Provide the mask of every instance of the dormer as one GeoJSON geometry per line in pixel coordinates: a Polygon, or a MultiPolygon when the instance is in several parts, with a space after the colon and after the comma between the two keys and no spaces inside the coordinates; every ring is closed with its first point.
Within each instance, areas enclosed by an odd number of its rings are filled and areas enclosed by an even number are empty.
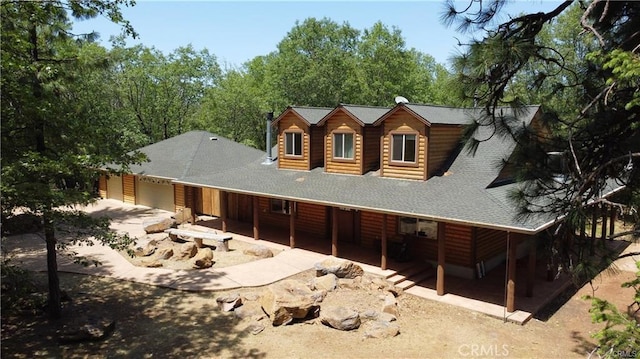
{"type": "Polygon", "coordinates": [[[329,173],[337,173],[361,175],[373,169],[377,169],[379,165],[380,143],[380,130],[372,124],[390,109],[386,108],[365,106],[339,105],[317,123],[324,128],[324,141],[325,145],[324,152],[325,171],[329,173]]]}
{"type": "Polygon", "coordinates": [[[420,180],[425,180],[438,173],[451,154],[459,145],[464,124],[468,123],[469,119],[464,109],[458,109],[445,107],[399,103],[373,124],[381,127],[381,145],[380,174],[384,177],[420,180]]]}
{"type": "Polygon", "coordinates": [[[273,126],[277,126],[278,169],[310,170],[319,166],[323,166],[324,159],[323,154],[324,142],[324,129],[318,126],[318,122],[332,110],[331,108],[303,107],[292,107],[290,106],[274,120],[273,126]]]}

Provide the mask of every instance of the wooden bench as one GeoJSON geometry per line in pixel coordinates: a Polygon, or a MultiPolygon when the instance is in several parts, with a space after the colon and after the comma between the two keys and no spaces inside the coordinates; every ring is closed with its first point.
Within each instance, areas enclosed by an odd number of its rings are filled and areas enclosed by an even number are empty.
{"type": "Polygon", "coordinates": [[[216,233],[193,231],[185,230],[181,229],[171,228],[164,231],[169,234],[172,241],[176,241],[178,237],[185,239],[193,239],[193,240],[198,248],[202,248],[204,239],[208,240],[212,240],[218,242],[218,245],[216,245],[216,251],[220,251],[227,252],[229,251],[228,241],[232,239],[232,236],[228,235],[220,235],[216,233]]]}

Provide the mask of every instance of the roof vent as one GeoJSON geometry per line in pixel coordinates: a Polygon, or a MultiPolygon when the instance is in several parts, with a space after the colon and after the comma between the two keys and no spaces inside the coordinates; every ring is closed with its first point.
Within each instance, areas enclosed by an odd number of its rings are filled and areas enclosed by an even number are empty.
{"type": "Polygon", "coordinates": [[[403,103],[409,103],[409,100],[406,98],[402,96],[396,96],[395,99],[394,98],[396,104],[403,103]]]}
{"type": "Polygon", "coordinates": [[[213,136],[208,138],[210,139],[209,140],[213,141],[217,141],[219,139],[217,137],[213,136]]]}

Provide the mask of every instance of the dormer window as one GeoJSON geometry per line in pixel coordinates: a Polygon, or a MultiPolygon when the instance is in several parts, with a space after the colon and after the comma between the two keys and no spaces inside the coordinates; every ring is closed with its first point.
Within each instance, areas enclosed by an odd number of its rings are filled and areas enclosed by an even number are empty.
{"type": "Polygon", "coordinates": [[[392,150],[391,159],[393,162],[406,163],[416,163],[417,145],[417,134],[392,134],[392,150]]]}
{"type": "Polygon", "coordinates": [[[333,159],[354,160],[354,133],[333,133],[333,159]]]}
{"type": "Polygon", "coordinates": [[[302,157],[302,150],[303,132],[285,132],[285,155],[289,156],[302,157]]]}

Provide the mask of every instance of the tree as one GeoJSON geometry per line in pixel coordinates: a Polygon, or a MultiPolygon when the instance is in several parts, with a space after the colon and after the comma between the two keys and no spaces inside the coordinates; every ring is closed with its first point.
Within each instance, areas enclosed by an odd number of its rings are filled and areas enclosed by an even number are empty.
{"type": "Polygon", "coordinates": [[[46,246],[49,290],[48,307],[50,316],[55,319],[61,316],[60,290],[57,269],[57,250],[70,243],[86,240],[90,236],[101,242],[117,248],[125,248],[131,239],[112,233],[105,219],[93,219],[78,211],[68,210],[72,205],[89,203],[93,197],[93,186],[97,177],[98,169],[109,163],[126,165],[141,158],[135,154],[129,155],[118,145],[118,126],[90,110],[90,100],[82,94],[82,79],[105,62],[95,47],[85,45],[92,35],[76,37],[71,34],[69,16],[84,19],[102,15],[123,26],[125,32],[135,34],[129,23],[122,18],[119,7],[134,5],[132,1],[123,0],[105,1],[80,1],[70,0],[41,2],[19,1],[6,1],[0,4],[3,37],[1,61],[2,77],[1,84],[2,144],[2,211],[3,223],[21,211],[36,214],[41,218],[46,246]]]}
{"type": "MultiPolygon", "coordinates": [[[[502,23],[493,22],[506,1],[492,0],[488,2],[470,2],[468,7],[459,12],[450,1],[442,18],[448,25],[457,24],[461,31],[479,30],[485,35],[482,39],[470,41],[464,54],[455,59],[454,66],[462,97],[483,107],[483,114],[466,131],[468,149],[473,152],[482,141],[473,136],[484,126],[494,136],[511,136],[519,145],[513,156],[502,165],[514,168],[521,185],[512,195],[512,200],[518,205],[520,218],[535,216],[557,220],[558,225],[550,241],[562,264],[582,280],[590,280],[596,272],[616,259],[603,248],[596,252],[582,229],[591,220],[592,229],[597,225],[595,219],[600,206],[612,206],[618,210],[638,205],[637,199],[640,192],[640,100],[640,4],[633,1],[616,1],[596,0],[585,2],[564,1],[552,11],[518,15],[502,23]],[[543,122],[548,131],[532,133],[503,112],[500,106],[511,106],[516,113],[526,101],[540,100],[546,108],[543,122]],[[606,197],[611,188],[626,186],[626,196],[606,197]],[[561,161],[559,167],[553,157],[559,153],[561,161]]],[[[593,299],[594,318],[601,321],[612,320],[611,325],[630,323],[627,329],[637,326],[635,322],[627,322],[606,302],[593,299]]],[[[618,345],[625,337],[608,326],[600,337],[608,345],[618,345]]],[[[631,231],[608,236],[609,240],[625,235],[640,236],[640,228],[637,222],[631,231]]],[[[631,256],[639,253],[628,253],[621,256],[631,256]]]]}
{"type": "Polygon", "coordinates": [[[346,23],[340,25],[326,18],[320,20],[309,18],[300,23],[296,22],[295,26],[277,46],[278,50],[277,56],[273,61],[275,87],[281,91],[283,97],[289,100],[290,104],[316,106],[334,106],[350,98],[357,86],[353,81],[349,81],[350,77],[356,70],[355,50],[359,32],[346,23]]]}
{"type": "Polygon", "coordinates": [[[614,203],[603,197],[614,184],[622,184],[631,192],[637,191],[640,178],[637,160],[640,156],[640,118],[638,114],[638,82],[640,39],[637,29],[640,24],[640,6],[634,2],[610,2],[597,0],[580,9],[581,15],[568,17],[578,22],[586,38],[573,42],[574,53],[585,55],[582,59],[570,59],[566,49],[573,45],[544,41],[543,30],[562,14],[577,10],[571,7],[572,1],[566,1],[550,12],[520,15],[492,28],[492,21],[502,6],[504,1],[492,0],[473,12],[470,8],[459,13],[451,3],[443,18],[450,24],[457,23],[460,29],[485,31],[485,38],[468,43],[466,53],[455,59],[454,64],[462,96],[483,106],[485,115],[477,119],[467,132],[469,149],[473,151],[480,143],[473,135],[479,127],[489,127],[495,136],[513,136],[521,145],[510,163],[518,167],[518,177],[524,184],[513,196],[523,217],[539,215],[565,219],[556,240],[568,269],[572,255],[577,255],[579,261],[587,260],[578,237],[582,226],[600,204],[627,206],[632,203],[614,203]],[[572,100],[564,103],[565,109],[548,111],[544,119],[551,130],[550,135],[536,136],[525,132],[499,110],[499,106],[510,106],[517,110],[523,104],[522,85],[517,82],[519,76],[530,80],[526,90],[540,92],[539,98],[545,98],[559,92],[572,100]],[[562,180],[558,180],[558,171],[552,165],[548,151],[562,151],[566,154],[562,180]]]}
{"type": "Polygon", "coordinates": [[[116,89],[113,109],[136,124],[143,141],[140,145],[148,145],[174,136],[186,131],[190,120],[196,113],[207,88],[213,87],[219,79],[220,69],[214,55],[209,54],[208,50],[197,51],[190,45],[178,48],[166,56],[158,50],[139,45],[130,48],[126,48],[117,43],[111,53],[114,61],[112,86],[116,89]]]}

